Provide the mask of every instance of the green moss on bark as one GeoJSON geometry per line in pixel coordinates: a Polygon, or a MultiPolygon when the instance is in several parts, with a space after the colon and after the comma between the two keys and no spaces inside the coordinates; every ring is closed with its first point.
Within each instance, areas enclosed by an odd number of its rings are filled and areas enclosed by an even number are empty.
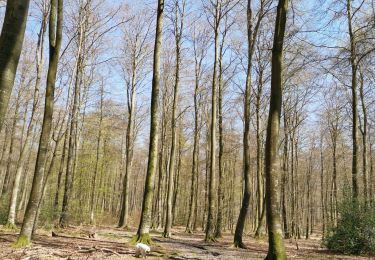
{"type": "Polygon", "coordinates": [[[135,235],[129,242],[130,245],[134,245],[138,243],[141,243],[149,245],[153,245],[154,243],[151,238],[149,234],[147,233],[148,234],[144,234],[138,235],[140,234],[135,235]]]}
{"type": "Polygon", "coordinates": [[[13,246],[15,248],[22,248],[30,246],[31,244],[30,240],[26,237],[28,236],[20,235],[22,236],[19,236],[17,240],[13,246]]]}

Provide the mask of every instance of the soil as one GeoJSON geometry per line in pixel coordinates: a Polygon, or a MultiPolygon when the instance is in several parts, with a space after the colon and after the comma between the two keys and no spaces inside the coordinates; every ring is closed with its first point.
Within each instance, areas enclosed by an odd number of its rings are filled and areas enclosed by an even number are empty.
{"type": "MultiPolygon", "coordinates": [[[[57,229],[53,230],[54,236],[52,236],[52,231],[40,230],[34,237],[32,245],[26,248],[14,248],[13,244],[17,240],[18,231],[6,229],[0,225],[0,259],[9,260],[16,259],[25,260],[54,259],[79,260],[83,259],[87,260],[102,259],[135,259],[135,246],[129,245],[128,242],[137,231],[134,229],[127,230],[110,227],[71,226],[65,229],[57,229]],[[95,233],[94,238],[89,238],[89,235],[95,233]]],[[[268,244],[266,240],[257,240],[247,235],[244,241],[248,249],[242,249],[234,248],[232,244],[233,236],[229,233],[224,235],[218,242],[212,243],[205,243],[203,240],[204,236],[203,232],[197,232],[193,234],[188,234],[184,232],[184,228],[174,228],[172,238],[162,238],[161,233],[156,231],[151,234],[154,243],[151,247],[151,252],[148,254],[147,259],[239,259],[264,259],[267,253],[268,244]]],[[[370,259],[367,257],[349,256],[333,254],[323,247],[321,240],[319,235],[313,235],[310,239],[292,240],[284,240],[287,251],[288,259],[370,259]]]]}

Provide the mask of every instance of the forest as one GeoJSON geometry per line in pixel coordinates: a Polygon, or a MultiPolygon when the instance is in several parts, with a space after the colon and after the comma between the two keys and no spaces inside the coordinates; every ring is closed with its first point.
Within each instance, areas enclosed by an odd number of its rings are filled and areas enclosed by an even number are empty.
{"type": "Polygon", "coordinates": [[[35,0],[0,0],[0,259],[130,259],[146,256],[151,259],[370,259],[375,253],[375,0],[35,0]]]}

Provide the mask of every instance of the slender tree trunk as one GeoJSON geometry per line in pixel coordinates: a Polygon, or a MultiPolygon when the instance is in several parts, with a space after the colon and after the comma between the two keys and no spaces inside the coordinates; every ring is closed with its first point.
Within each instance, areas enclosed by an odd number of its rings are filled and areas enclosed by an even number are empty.
{"type": "Polygon", "coordinates": [[[69,132],[68,151],[67,156],[66,175],[65,182],[63,199],[62,204],[62,210],[60,216],[59,222],[59,226],[62,227],[66,226],[71,193],[73,185],[73,178],[75,166],[75,161],[77,146],[78,126],[79,98],[80,94],[81,72],[83,65],[84,60],[83,53],[83,46],[85,39],[85,22],[82,23],[82,20],[87,19],[83,13],[82,7],[79,14],[79,20],[81,24],[79,29],[78,42],[77,58],[75,70],[75,81],[73,99],[73,105],[71,115],[71,124],[69,132]]]}
{"type": "Polygon", "coordinates": [[[49,67],[47,77],[47,84],[45,98],[45,106],[43,122],[35,168],[35,172],[33,180],[32,188],[21,231],[17,241],[17,242],[21,247],[30,243],[32,233],[36,219],[38,209],[42,195],[43,189],[43,183],[45,176],[45,167],[50,140],[50,136],[52,127],[52,119],[54,104],[54,97],[55,85],[62,35],[63,13],[63,0],[51,0],[49,27],[49,46],[50,50],[49,63],[49,67]]]}
{"type": "Polygon", "coordinates": [[[172,140],[170,154],[169,169],[168,171],[169,175],[168,182],[167,201],[166,216],[166,220],[164,228],[163,237],[171,237],[172,215],[172,203],[174,187],[176,153],[177,131],[177,121],[176,114],[178,107],[180,77],[181,50],[181,44],[183,27],[184,19],[184,15],[185,1],[182,2],[182,7],[180,7],[178,1],[175,1],[175,8],[174,29],[176,49],[175,50],[176,56],[176,60],[175,79],[173,100],[172,115],[171,123],[172,131],[172,140]]]}
{"type": "Polygon", "coordinates": [[[126,154],[125,169],[125,173],[123,181],[123,193],[122,197],[123,201],[121,211],[119,223],[119,227],[127,227],[128,223],[129,207],[129,177],[132,171],[134,138],[134,132],[136,101],[136,81],[137,77],[136,68],[136,57],[133,57],[132,76],[132,80],[130,92],[128,89],[128,116],[129,120],[127,128],[126,137],[126,154]]]}
{"type": "Polygon", "coordinates": [[[278,149],[279,129],[281,110],[283,86],[282,85],[283,51],[283,46],[285,31],[286,17],[288,6],[288,0],[279,0],[276,17],[274,39],[272,53],[272,64],[271,87],[269,117],[268,121],[267,134],[265,153],[265,165],[266,187],[266,192],[267,222],[269,238],[269,244],[268,253],[266,259],[286,259],[286,256],[283,239],[283,234],[280,222],[280,215],[279,206],[280,202],[279,187],[279,178],[280,176],[278,164],[278,149]]]}
{"type": "Polygon", "coordinates": [[[30,0],[7,0],[5,16],[0,37],[0,131],[2,129],[6,115],[9,101],[12,91],[16,74],[23,43],[30,0]]]}
{"type": "Polygon", "coordinates": [[[358,199],[359,188],[358,185],[358,176],[357,178],[358,172],[358,119],[357,96],[357,70],[356,51],[356,47],[355,36],[353,32],[352,25],[351,5],[351,1],[347,0],[347,14],[349,35],[350,45],[350,56],[351,72],[351,76],[352,108],[352,146],[353,150],[352,157],[352,179],[353,199],[356,200],[358,199]]]}
{"type": "Polygon", "coordinates": [[[210,165],[208,197],[208,211],[206,227],[205,234],[205,242],[215,241],[215,226],[214,228],[215,223],[214,219],[216,195],[215,196],[216,180],[216,141],[217,104],[217,67],[219,56],[219,28],[220,22],[219,15],[221,7],[221,1],[216,1],[215,13],[214,38],[214,49],[215,49],[213,69],[212,87],[211,102],[211,111],[210,134],[210,165]]]}
{"type": "Polygon", "coordinates": [[[9,150],[7,162],[5,170],[5,175],[4,180],[2,184],[1,191],[1,196],[3,196],[8,193],[10,184],[11,174],[11,165],[13,161],[14,151],[14,146],[15,148],[14,142],[15,140],[16,130],[18,119],[18,114],[20,106],[20,99],[21,95],[18,95],[16,99],[15,109],[14,110],[14,115],[11,130],[11,134],[9,150]]]}
{"type": "Polygon", "coordinates": [[[154,180],[157,164],[158,131],[159,97],[159,88],[160,66],[160,59],[162,39],[164,9],[164,0],[158,0],[157,15],[156,30],[154,54],[153,73],[151,101],[151,114],[150,131],[149,150],[147,171],[145,185],[143,200],[140,223],[135,240],[138,241],[149,244],[151,240],[149,233],[151,222],[151,215],[154,184],[154,180]]]}
{"type": "Polygon", "coordinates": [[[367,151],[368,143],[368,137],[367,130],[368,126],[367,117],[367,110],[364,95],[364,82],[363,75],[364,74],[360,73],[360,95],[361,103],[363,118],[363,130],[361,130],[362,134],[362,152],[363,182],[363,194],[365,203],[367,206],[368,200],[368,186],[372,183],[368,184],[368,177],[367,179],[368,171],[368,155],[367,151]]]}
{"type": "MultiPolygon", "coordinates": [[[[36,67],[36,72],[37,74],[34,87],[33,103],[30,120],[27,129],[26,134],[26,138],[24,144],[21,148],[21,150],[16,169],[16,173],[11,195],[10,203],[9,207],[7,224],[12,225],[16,224],[15,223],[17,200],[19,192],[20,182],[23,171],[24,161],[30,146],[29,143],[33,135],[32,134],[33,131],[36,112],[39,100],[39,91],[41,75],[43,67],[43,53],[44,37],[46,29],[47,13],[43,12],[41,27],[38,35],[38,39],[36,57],[37,62],[36,67]]],[[[42,7],[46,9],[46,5],[42,7]]]]}
{"type": "Polygon", "coordinates": [[[219,148],[218,165],[219,170],[218,195],[218,204],[215,235],[215,238],[222,238],[223,221],[224,207],[223,209],[224,203],[224,161],[223,157],[224,153],[224,147],[223,124],[223,81],[223,53],[226,31],[222,34],[222,41],[220,45],[219,52],[218,68],[219,72],[218,87],[218,117],[219,121],[218,124],[219,144],[219,148]]]}
{"type": "Polygon", "coordinates": [[[104,82],[102,82],[100,92],[100,112],[98,130],[97,144],[96,155],[95,167],[94,174],[91,185],[90,206],[90,224],[94,224],[96,206],[95,201],[96,203],[96,198],[95,200],[96,194],[96,185],[98,172],[99,168],[100,152],[100,148],[102,136],[103,111],[104,93],[104,82]]]}
{"type": "Polygon", "coordinates": [[[326,201],[324,195],[324,166],[323,147],[323,135],[321,136],[320,145],[320,165],[321,169],[320,176],[320,190],[321,188],[320,196],[321,202],[322,226],[322,236],[324,239],[326,230],[325,224],[326,218],[325,213],[326,201]]]}
{"type": "MultiPolygon", "coordinates": [[[[196,58],[195,69],[195,77],[194,100],[194,133],[193,148],[192,165],[191,184],[189,206],[189,211],[188,220],[186,228],[186,232],[192,233],[193,225],[193,215],[196,210],[197,206],[195,197],[196,189],[195,191],[196,186],[198,167],[199,153],[198,155],[199,135],[199,108],[198,99],[200,79],[200,65],[197,61],[196,58]]],[[[194,220],[196,220],[196,214],[194,220]]]]}

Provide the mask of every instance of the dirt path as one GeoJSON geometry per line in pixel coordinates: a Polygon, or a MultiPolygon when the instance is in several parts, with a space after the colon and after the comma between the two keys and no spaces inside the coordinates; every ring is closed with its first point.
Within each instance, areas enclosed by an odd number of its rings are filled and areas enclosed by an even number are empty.
{"type": "MultiPolygon", "coordinates": [[[[35,238],[31,247],[27,248],[17,249],[12,247],[17,237],[17,233],[4,229],[0,226],[0,259],[8,260],[19,259],[25,260],[38,259],[88,259],[92,260],[97,259],[135,259],[135,248],[126,243],[135,234],[135,230],[126,231],[109,227],[102,227],[94,229],[96,234],[95,238],[88,238],[88,235],[93,229],[89,227],[71,227],[67,229],[55,231],[58,236],[52,237],[51,232],[43,231],[39,232],[35,238]]],[[[174,231],[173,239],[166,239],[161,237],[160,233],[156,232],[152,234],[155,245],[151,246],[152,252],[149,254],[148,259],[239,259],[264,259],[267,252],[267,242],[263,241],[255,240],[249,237],[245,241],[248,249],[239,249],[233,248],[231,242],[233,237],[229,234],[225,235],[218,243],[208,244],[203,242],[204,235],[200,232],[192,235],[184,233],[182,228],[176,228],[174,231]]],[[[296,243],[292,241],[286,241],[286,245],[289,258],[300,259],[369,259],[364,257],[359,257],[336,255],[330,253],[321,246],[321,241],[318,238],[298,241],[298,250],[296,243]]]]}

